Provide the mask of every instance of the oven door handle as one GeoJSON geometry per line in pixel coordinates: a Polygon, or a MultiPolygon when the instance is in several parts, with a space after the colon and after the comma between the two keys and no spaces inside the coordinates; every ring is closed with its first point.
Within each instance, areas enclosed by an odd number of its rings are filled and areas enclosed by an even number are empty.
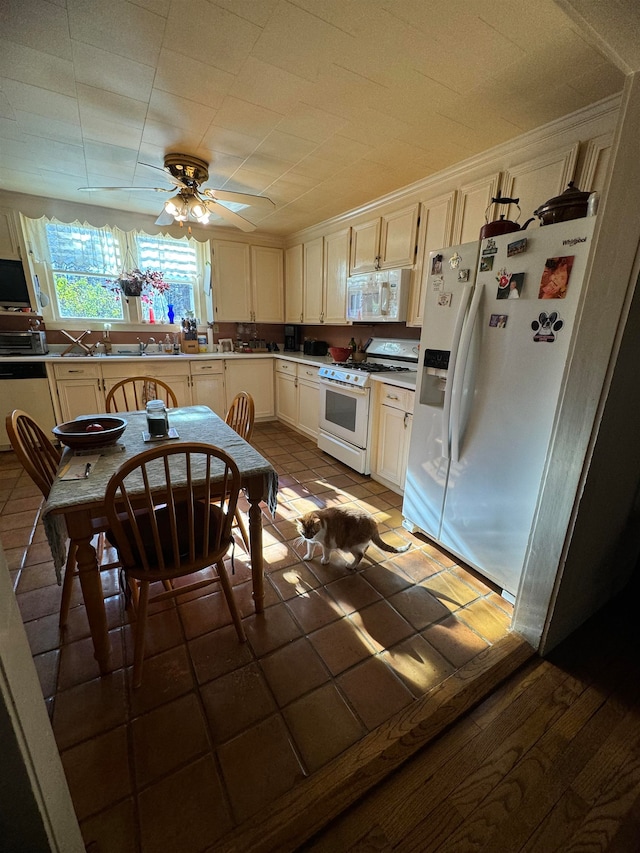
{"type": "Polygon", "coordinates": [[[325,388],[329,388],[337,392],[341,391],[347,394],[365,396],[369,394],[369,388],[365,388],[358,386],[344,385],[330,381],[319,379],[319,385],[325,388]]]}

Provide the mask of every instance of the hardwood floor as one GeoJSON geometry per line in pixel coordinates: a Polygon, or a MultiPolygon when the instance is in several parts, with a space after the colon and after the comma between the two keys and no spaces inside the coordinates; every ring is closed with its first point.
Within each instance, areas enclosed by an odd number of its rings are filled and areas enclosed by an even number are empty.
{"type": "Polygon", "coordinates": [[[640,634],[637,612],[637,581],[544,660],[534,657],[491,695],[298,850],[308,853],[391,851],[426,853],[446,851],[496,853],[571,851],[603,851],[633,853],[640,851],[640,634]]]}

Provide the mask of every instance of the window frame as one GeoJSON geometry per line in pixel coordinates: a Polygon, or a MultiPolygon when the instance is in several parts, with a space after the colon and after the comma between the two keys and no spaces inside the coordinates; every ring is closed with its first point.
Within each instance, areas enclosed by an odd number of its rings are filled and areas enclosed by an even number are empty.
{"type": "MultiPolygon", "coordinates": [[[[103,330],[105,323],[109,323],[112,330],[141,331],[152,325],[167,330],[175,329],[176,318],[173,325],[157,321],[152,324],[143,318],[141,300],[122,298],[123,318],[105,318],[61,317],[58,310],[54,275],[46,231],[47,224],[88,229],[111,234],[119,247],[120,257],[129,259],[133,266],[139,266],[137,239],[188,241],[195,251],[197,269],[196,280],[193,285],[194,315],[202,323],[210,322],[212,315],[210,293],[210,241],[198,241],[192,236],[177,237],[163,232],[153,233],[140,229],[126,231],[110,226],[97,226],[84,222],[63,222],[53,217],[43,217],[37,220],[25,219],[25,231],[28,236],[29,254],[39,293],[34,294],[48,328],[61,330],[67,326],[74,328],[79,326],[94,331],[103,330]],[[40,293],[46,296],[45,300],[40,299],[40,293]]],[[[64,270],[73,275],[74,270],[64,270]]]]}

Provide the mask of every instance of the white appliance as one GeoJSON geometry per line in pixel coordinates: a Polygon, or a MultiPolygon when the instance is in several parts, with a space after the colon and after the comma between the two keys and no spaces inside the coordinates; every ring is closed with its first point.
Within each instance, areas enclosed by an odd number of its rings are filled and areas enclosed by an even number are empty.
{"type": "Polygon", "coordinates": [[[347,319],[353,321],[361,321],[378,323],[385,322],[402,322],[406,320],[411,273],[411,269],[388,269],[349,277],[347,283],[347,319]]]}
{"type": "Polygon", "coordinates": [[[590,217],[513,233],[432,253],[427,270],[427,287],[421,343],[422,363],[417,379],[416,400],[403,507],[406,528],[421,530],[513,596],[517,592],[551,441],[568,358],[582,296],[581,291],[595,220],[590,217]]]}
{"type": "Polygon", "coordinates": [[[320,395],[318,447],[360,473],[368,474],[370,470],[370,444],[371,432],[370,397],[371,375],[383,373],[413,372],[417,371],[419,342],[415,340],[373,338],[367,345],[367,361],[359,363],[348,362],[325,366],[319,369],[319,391],[320,395]]]}

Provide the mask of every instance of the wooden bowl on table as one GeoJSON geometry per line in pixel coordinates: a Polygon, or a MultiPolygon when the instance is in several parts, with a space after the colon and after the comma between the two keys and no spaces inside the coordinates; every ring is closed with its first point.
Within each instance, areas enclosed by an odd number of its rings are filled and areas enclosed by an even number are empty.
{"type": "Polygon", "coordinates": [[[111,416],[94,415],[86,416],[56,426],[51,430],[60,442],[73,450],[89,450],[114,445],[122,435],[127,425],[127,421],[121,417],[111,416]]]}

